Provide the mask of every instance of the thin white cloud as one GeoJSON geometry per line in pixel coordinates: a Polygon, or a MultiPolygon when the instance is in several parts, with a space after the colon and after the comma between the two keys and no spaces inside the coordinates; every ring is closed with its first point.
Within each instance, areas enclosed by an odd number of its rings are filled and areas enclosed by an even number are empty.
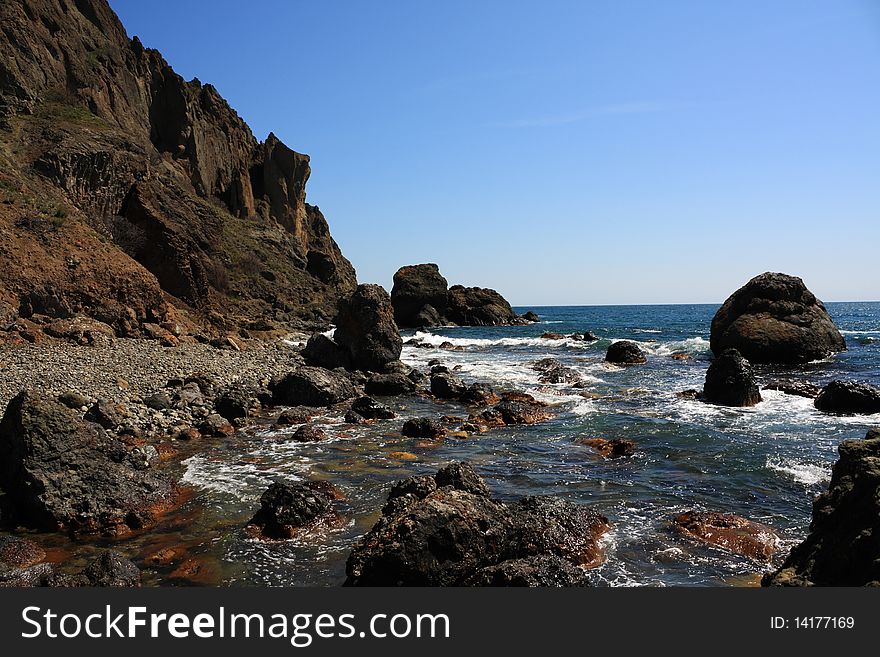
{"type": "Polygon", "coordinates": [[[498,122],[490,124],[494,127],[511,128],[552,127],[581,122],[598,116],[615,115],[656,113],[669,111],[689,106],[684,103],[674,103],[650,101],[646,102],[631,102],[605,105],[567,114],[546,116],[498,122]]]}

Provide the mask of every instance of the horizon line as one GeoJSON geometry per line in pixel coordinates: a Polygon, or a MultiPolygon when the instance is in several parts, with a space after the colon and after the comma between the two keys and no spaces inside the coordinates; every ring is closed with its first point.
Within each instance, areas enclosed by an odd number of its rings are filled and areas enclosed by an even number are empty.
{"type": "MultiPolygon", "coordinates": [[[[568,307],[604,307],[627,306],[675,306],[698,305],[714,305],[721,306],[725,302],[655,302],[633,303],[569,303],[547,304],[532,304],[510,303],[513,308],[537,308],[568,307]]],[[[853,300],[842,300],[820,301],[825,304],[832,303],[880,303],[880,300],[853,300]]]]}

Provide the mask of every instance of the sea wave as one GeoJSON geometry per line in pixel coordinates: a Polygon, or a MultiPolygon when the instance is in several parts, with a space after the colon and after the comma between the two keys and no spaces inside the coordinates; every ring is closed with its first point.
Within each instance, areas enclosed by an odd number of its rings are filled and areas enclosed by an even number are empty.
{"type": "Polygon", "coordinates": [[[823,465],[801,461],[794,459],[786,459],[778,457],[768,457],[765,466],[769,469],[784,474],[788,476],[797,482],[810,486],[824,483],[830,480],[830,469],[827,465],[823,465]]]}

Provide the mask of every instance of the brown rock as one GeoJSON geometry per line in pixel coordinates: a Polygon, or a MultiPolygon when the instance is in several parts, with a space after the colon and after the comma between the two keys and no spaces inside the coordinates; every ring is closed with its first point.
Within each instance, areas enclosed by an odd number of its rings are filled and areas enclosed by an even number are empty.
{"type": "Polygon", "coordinates": [[[769,562],[778,547],[779,536],[775,530],[768,526],[732,514],[709,512],[689,511],[676,516],[672,523],[675,529],[684,535],[699,542],[711,545],[760,562],[769,562]]]}

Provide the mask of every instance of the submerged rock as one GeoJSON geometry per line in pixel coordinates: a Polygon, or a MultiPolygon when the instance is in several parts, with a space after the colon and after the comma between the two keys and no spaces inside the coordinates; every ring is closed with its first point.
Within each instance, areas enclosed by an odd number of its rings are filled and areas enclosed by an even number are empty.
{"type": "Polygon", "coordinates": [[[390,362],[399,360],[403,345],[394,316],[394,312],[389,295],[381,286],[372,284],[360,284],[350,298],[340,300],[335,321],[336,327],[334,338],[336,343],[347,350],[351,358],[351,366],[355,369],[377,372],[381,371],[390,362]]]}
{"type": "Polygon", "coordinates": [[[458,399],[467,391],[467,387],[461,379],[455,375],[448,372],[439,372],[432,375],[430,381],[431,391],[434,396],[440,399],[458,399]]]}
{"type": "Polygon", "coordinates": [[[642,364],[647,362],[647,356],[638,345],[630,341],[621,340],[613,343],[608,347],[605,359],[608,362],[616,364],[642,364]]]}
{"type": "Polygon", "coordinates": [[[93,424],[81,420],[78,414],[55,400],[31,391],[23,391],[10,402],[0,424],[0,483],[14,509],[17,521],[23,525],[40,529],[118,535],[151,526],[161,513],[171,508],[177,498],[177,489],[170,479],[152,469],[144,469],[126,446],[93,424]]]}
{"type": "Polygon", "coordinates": [[[327,407],[356,396],[356,392],[350,380],[343,372],[308,366],[303,366],[292,372],[272,381],[270,387],[276,405],[327,407]]]}
{"type": "Polygon", "coordinates": [[[682,534],[696,541],[718,547],[756,561],[769,562],[778,547],[780,537],[775,530],[768,526],[733,514],[710,512],[690,511],[677,515],[673,521],[673,526],[682,534]]]}
{"type": "Polygon", "coordinates": [[[626,439],[583,438],[577,440],[577,442],[590,447],[603,457],[611,459],[624,457],[634,455],[636,448],[636,442],[626,439]]]}
{"type": "Polygon", "coordinates": [[[819,359],[846,349],[845,341],[821,302],[806,287],[800,278],[779,273],[768,272],[754,278],[728,298],[717,312],[712,321],[710,342],[712,351],[717,355],[729,348],[736,348],[745,358],[754,363],[800,364],[819,359]]]}
{"type": "Polygon", "coordinates": [[[395,417],[395,414],[389,407],[379,403],[370,397],[365,396],[359,398],[352,403],[351,409],[362,417],[368,419],[390,419],[395,417]]]}
{"type": "Polygon", "coordinates": [[[290,440],[297,442],[319,442],[325,440],[327,436],[326,432],[318,426],[306,424],[300,427],[290,436],[290,440]]]}
{"type": "Polygon", "coordinates": [[[826,385],[815,399],[814,404],[819,411],[840,414],[869,414],[880,413],[880,388],[863,382],[835,380],[826,385]]]}
{"type": "Polygon", "coordinates": [[[405,422],[401,430],[402,435],[409,437],[436,439],[443,438],[447,432],[446,428],[438,421],[428,418],[413,418],[405,422]]]}
{"type": "Polygon", "coordinates": [[[809,534],[803,542],[793,548],[780,569],[763,577],[762,586],[880,586],[880,435],[873,438],[867,437],[863,440],[847,440],[839,445],[839,460],[834,466],[828,489],[814,500],[809,534]]]}
{"type": "Polygon", "coordinates": [[[469,386],[460,397],[460,401],[465,404],[475,406],[495,404],[500,401],[500,397],[495,392],[488,384],[480,383],[474,383],[469,386]]]}
{"type": "Polygon", "coordinates": [[[247,525],[257,528],[263,537],[273,539],[289,539],[296,535],[298,531],[313,524],[320,519],[332,514],[332,498],[324,492],[303,484],[295,483],[291,484],[275,482],[262,495],[260,499],[261,507],[247,525]]]}
{"type": "Polygon", "coordinates": [[[768,382],[761,386],[763,390],[772,390],[782,392],[789,395],[805,397],[806,398],[814,398],[821,392],[821,388],[814,384],[805,381],[783,380],[774,380],[768,382]]]}
{"type": "Polygon", "coordinates": [[[601,560],[600,538],[610,527],[606,518],[586,507],[547,497],[529,497],[512,504],[505,504],[491,498],[485,484],[466,463],[449,465],[433,476],[412,477],[393,486],[381,518],[353,550],[347,561],[347,586],[584,585],[584,579],[578,576],[579,567],[596,566],[601,560]]]}
{"type": "Polygon", "coordinates": [[[753,406],[762,401],[756,379],[749,364],[736,349],[727,349],[713,360],[707,372],[703,392],[703,397],[706,401],[717,404],[734,407],[744,407],[753,406]]]}

